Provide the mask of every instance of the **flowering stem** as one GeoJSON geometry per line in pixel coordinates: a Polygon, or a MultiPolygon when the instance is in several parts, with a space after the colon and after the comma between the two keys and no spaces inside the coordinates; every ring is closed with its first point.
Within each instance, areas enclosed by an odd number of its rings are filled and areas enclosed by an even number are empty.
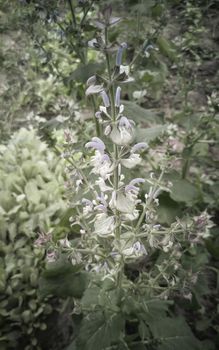
{"type": "MultiPolygon", "coordinates": [[[[100,125],[98,120],[95,115],[95,114],[94,114],[94,118],[96,131],[97,136],[100,137],[101,135],[100,125]]],[[[95,113],[96,109],[96,105],[94,96],[92,94],[91,96],[91,100],[93,105],[94,111],[94,113],[95,113]]]]}
{"type": "MultiPolygon", "coordinates": [[[[109,92],[111,107],[111,113],[112,121],[115,122],[116,120],[116,113],[114,99],[114,87],[112,83],[112,78],[109,55],[107,50],[108,42],[108,29],[106,26],[105,31],[105,54],[107,65],[108,76],[109,82],[109,92]]],[[[116,192],[118,189],[119,178],[118,169],[118,146],[114,144],[113,147],[115,165],[114,174],[114,188],[116,192]]],[[[116,213],[116,236],[118,240],[120,237],[120,225],[119,214],[117,210],[116,213]]]]}
{"type": "MultiPolygon", "coordinates": [[[[115,123],[116,121],[116,114],[114,94],[114,88],[112,76],[111,72],[110,61],[109,55],[107,50],[108,42],[108,29],[106,26],[105,31],[105,54],[107,65],[108,76],[109,82],[109,93],[111,108],[111,112],[112,122],[115,123]]],[[[119,154],[118,147],[115,143],[113,146],[114,159],[115,165],[113,177],[113,182],[115,191],[117,192],[118,188],[119,180],[119,171],[118,166],[119,154]]],[[[116,222],[115,235],[119,243],[120,240],[121,224],[120,219],[120,215],[118,210],[116,210],[115,213],[116,222]]],[[[117,286],[119,290],[121,290],[124,267],[124,263],[123,259],[121,259],[119,269],[117,276],[117,286]]]]}

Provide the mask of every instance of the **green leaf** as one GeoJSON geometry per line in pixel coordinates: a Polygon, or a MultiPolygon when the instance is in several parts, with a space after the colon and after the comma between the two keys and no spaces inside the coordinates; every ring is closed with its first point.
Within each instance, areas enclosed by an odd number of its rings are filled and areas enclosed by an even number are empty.
{"type": "Polygon", "coordinates": [[[150,337],[149,329],[148,328],[145,322],[141,321],[140,322],[138,327],[138,331],[141,339],[143,340],[150,337]]]}
{"type": "Polygon", "coordinates": [[[136,129],[136,133],[137,141],[146,142],[148,143],[155,140],[157,138],[161,136],[166,129],[166,126],[164,125],[156,125],[158,126],[147,128],[138,128],[136,129]]]}
{"type": "Polygon", "coordinates": [[[102,73],[103,69],[103,64],[96,63],[92,63],[92,62],[86,65],[80,64],[76,70],[70,75],[69,80],[69,81],[74,80],[84,83],[88,80],[88,78],[95,74],[99,74],[102,73]]]}
{"type": "Polygon", "coordinates": [[[171,181],[173,185],[171,189],[170,197],[177,202],[184,202],[188,205],[192,205],[197,201],[199,194],[199,193],[196,186],[188,181],[184,179],[176,179],[171,181]]]}
{"type": "Polygon", "coordinates": [[[97,305],[99,302],[99,298],[100,288],[96,287],[92,287],[94,288],[90,288],[86,289],[81,301],[82,304],[84,308],[91,308],[93,306],[97,305]]]}
{"type": "Polygon", "coordinates": [[[124,105],[125,109],[125,114],[128,118],[132,119],[136,122],[138,123],[141,122],[158,122],[160,119],[157,114],[153,110],[149,110],[141,107],[135,103],[134,102],[126,101],[122,100],[122,104],[124,105]]]}
{"type": "Polygon", "coordinates": [[[116,343],[119,339],[121,334],[124,330],[124,321],[121,314],[102,313],[101,311],[99,312],[92,313],[88,315],[83,319],[78,339],[76,344],[78,350],[104,350],[112,344],[116,343]]]}
{"type": "Polygon", "coordinates": [[[25,187],[25,193],[29,202],[34,204],[38,204],[40,201],[40,193],[38,189],[35,181],[31,181],[27,183],[25,187]]]}
{"type": "Polygon", "coordinates": [[[201,350],[200,342],[193,334],[186,322],[182,317],[173,318],[169,318],[161,319],[157,318],[156,321],[150,323],[149,326],[154,338],[159,341],[158,345],[157,350],[201,350]]]}
{"type": "Polygon", "coordinates": [[[85,289],[87,285],[88,279],[87,273],[83,272],[79,272],[80,266],[74,266],[67,261],[63,259],[62,261],[58,261],[53,263],[50,263],[48,269],[44,271],[40,279],[40,294],[43,296],[52,295],[57,296],[61,298],[65,298],[70,296],[78,298],[82,296],[85,289]]]}
{"type": "Polygon", "coordinates": [[[157,39],[157,44],[161,53],[166,56],[173,61],[176,61],[177,57],[177,53],[175,48],[171,42],[162,36],[159,36],[157,39]]]}
{"type": "Polygon", "coordinates": [[[141,299],[143,300],[140,300],[141,309],[143,312],[141,315],[141,316],[148,324],[152,321],[156,321],[158,319],[165,318],[168,310],[168,306],[171,302],[166,301],[162,300],[155,299],[147,300],[141,299]]]}
{"type": "Polygon", "coordinates": [[[178,217],[179,217],[181,212],[179,205],[174,201],[171,199],[168,193],[164,193],[166,194],[162,194],[159,198],[158,217],[159,223],[163,224],[167,224],[169,225],[175,221],[177,216],[178,217]]]}

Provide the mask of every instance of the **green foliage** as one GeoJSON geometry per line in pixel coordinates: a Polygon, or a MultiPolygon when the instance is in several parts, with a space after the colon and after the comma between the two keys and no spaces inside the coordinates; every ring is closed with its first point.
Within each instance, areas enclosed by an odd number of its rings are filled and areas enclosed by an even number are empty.
{"type": "Polygon", "coordinates": [[[20,131],[14,134],[8,144],[0,146],[0,186],[1,190],[0,201],[0,250],[1,254],[0,263],[0,286],[1,290],[0,297],[0,314],[1,336],[0,344],[7,349],[34,349],[38,342],[37,336],[47,328],[46,319],[53,311],[52,303],[38,296],[39,279],[45,264],[45,250],[33,245],[40,232],[48,232],[53,226],[58,224],[58,217],[66,208],[63,198],[63,185],[62,164],[58,159],[39,138],[34,130],[19,129],[20,131]]]}
{"type": "Polygon", "coordinates": [[[78,350],[100,350],[105,349],[112,344],[117,343],[122,333],[124,326],[124,321],[122,318],[121,314],[117,313],[103,312],[96,312],[89,315],[83,319],[81,326],[80,332],[76,344],[78,350]]]}
{"type": "Polygon", "coordinates": [[[173,319],[169,318],[161,319],[156,319],[155,323],[150,325],[151,330],[155,339],[159,339],[159,343],[157,349],[160,350],[179,350],[183,349],[194,350],[201,350],[201,344],[194,336],[191,330],[182,317],[176,317],[173,319]]]}
{"type": "Polygon", "coordinates": [[[40,294],[43,296],[47,296],[51,295],[63,298],[72,297],[78,298],[82,297],[84,291],[87,285],[88,279],[88,275],[84,272],[80,272],[82,266],[72,266],[71,263],[64,259],[64,260],[54,262],[49,264],[48,268],[42,273],[39,283],[40,289],[40,294]]]}

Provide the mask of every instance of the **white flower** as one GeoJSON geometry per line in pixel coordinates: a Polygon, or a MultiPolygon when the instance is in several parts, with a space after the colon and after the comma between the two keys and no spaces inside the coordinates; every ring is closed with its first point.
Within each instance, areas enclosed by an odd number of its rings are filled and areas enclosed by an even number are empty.
{"type": "Polygon", "coordinates": [[[111,174],[114,168],[112,164],[108,155],[106,154],[102,154],[101,152],[97,151],[96,151],[94,156],[92,157],[91,158],[91,162],[90,162],[93,168],[92,173],[100,175],[103,179],[107,179],[111,174]]]}
{"type": "Polygon", "coordinates": [[[103,178],[101,177],[99,177],[98,181],[97,179],[95,183],[98,185],[101,191],[101,192],[112,191],[113,189],[113,188],[107,185],[106,184],[103,178]]]}
{"type": "Polygon", "coordinates": [[[141,184],[139,183],[143,183],[146,181],[142,178],[136,178],[131,181],[130,182],[125,188],[125,192],[127,197],[128,198],[136,204],[138,203],[138,200],[137,200],[139,192],[139,188],[135,185],[141,184]]]}
{"type": "Polygon", "coordinates": [[[139,152],[148,148],[148,144],[144,142],[141,142],[136,144],[132,147],[131,152],[132,153],[134,154],[138,151],[139,152]]]}
{"type": "Polygon", "coordinates": [[[71,248],[71,245],[67,237],[66,238],[59,240],[60,245],[64,248],[71,248]]]}
{"type": "Polygon", "coordinates": [[[134,123],[133,121],[126,118],[127,117],[122,116],[116,126],[114,124],[114,126],[110,134],[110,137],[112,141],[116,144],[121,146],[126,145],[127,145],[133,141],[134,135],[133,125],[134,123]]]}
{"type": "Polygon", "coordinates": [[[109,206],[112,210],[115,209],[119,211],[125,215],[127,214],[132,216],[135,210],[135,202],[134,202],[131,200],[124,194],[121,191],[117,193],[118,192],[114,191],[113,190],[111,198],[109,202],[109,206]]]}
{"type": "Polygon", "coordinates": [[[138,241],[131,246],[126,248],[122,251],[125,256],[132,257],[140,257],[144,255],[147,255],[147,252],[143,244],[142,244],[138,241]]]}
{"type": "Polygon", "coordinates": [[[135,167],[137,165],[141,163],[141,158],[139,154],[136,154],[134,153],[130,155],[129,158],[124,159],[126,158],[121,159],[121,164],[125,167],[130,169],[135,167]]]}
{"type": "Polygon", "coordinates": [[[88,148],[92,148],[98,151],[102,154],[103,154],[105,149],[105,145],[103,141],[97,137],[93,137],[91,141],[87,143],[86,143],[85,147],[88,148]]]}
{"type": "Polygon", "coordinates": [[[83,206],[84,204],[83,211],[84,216],[89,216],[89,214],[93,212],[93,204],[90,200],[83,198],[82,201],[83,206]]]}
{"type": "Polygon", "coordinates": [[[139,212],[136,208],[133,212],[133,213],[124,214],[122,215],[122,219],[126,221],[133,221],[137,219],[139,215],[139,212]]]}
{"type": "Polygon", "coordinates": [[[76,179],[76,192],[78,192],[80,188],[80,185],[84,183],[83,182],[82,179],[78,179],[77,181],[76,179]]]}
{"type": "Polygon", "coordinates": [[[106,237],[113,234],[115,227],[115,220],[113,216],[109,216],[105,213],[101,213],[96,215],[94,227],[95,229],[95,233],[100,236],[102,237],[106,237]]]}
{"type": "Polygon", "coordinates": [[[95,155],[91,157],[91,164],[93,168],[92,172],[96,174],[98,174],[104,179],[108,178],[112,172],[113,170],[113,166],[108,155],[104,153],[105,149],[105,145],[103,141],[97,137],[93,137],[92,140],[85,145],[86,148],[91,148],[95,150],[95,155]]]}

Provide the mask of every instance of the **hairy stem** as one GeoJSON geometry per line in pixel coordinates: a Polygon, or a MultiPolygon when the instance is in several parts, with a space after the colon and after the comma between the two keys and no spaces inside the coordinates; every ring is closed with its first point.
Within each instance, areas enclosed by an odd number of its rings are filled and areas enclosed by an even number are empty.
{"type": "Polygon", "coordinates": [[[101,131],[100,124],[98,120],[95,115],[96,107],[95,99],[93,95],[91,95],[91,99],[94,111],[94,118],[96,133],[96,134],[99,138],[101,135],[101,131]]]}

